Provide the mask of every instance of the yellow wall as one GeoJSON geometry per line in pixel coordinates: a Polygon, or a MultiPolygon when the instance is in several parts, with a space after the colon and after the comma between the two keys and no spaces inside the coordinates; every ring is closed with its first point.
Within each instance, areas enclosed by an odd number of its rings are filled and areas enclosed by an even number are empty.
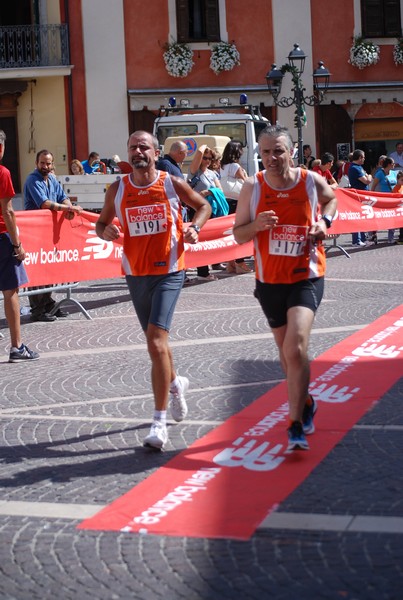
{"type": "Polygon", "coordinates": [[[66,129],[65,116],[66,112],[63,79],[62,77],[39,78],[33,88],[34,126],[34,136],[36,151],[29,153],[30,127],[30,88],[19,98],[18,117],[18,128],[20,159],[21,183],[23,187],[27,175],[35,168],[36,152],[45,148],[52,152],[55,157],[56,174],[68,174],[66,129]],[[63,163],[63,154],[67,156],[63,163]]]}

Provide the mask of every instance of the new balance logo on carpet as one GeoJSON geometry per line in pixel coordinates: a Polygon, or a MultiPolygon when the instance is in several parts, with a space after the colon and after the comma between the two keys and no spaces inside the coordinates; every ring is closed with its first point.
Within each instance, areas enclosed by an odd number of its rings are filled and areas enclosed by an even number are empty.
{"type": "Polygon", "coordinates": [[[220,538],[249,539],[264,518],[298,486],[355,424],[387,391],[403,374],[403,304],[330,349],[312,362],[310,391],[318,404],[319,410],[315,418],[316,432],[310,439],[311,451],[287,453],[286,429],[288,417],[286,384],[282,383],[186,449],[133,489],[94,516],[79,525],[80,529],[109,530],[178,536],[220,538]]]}

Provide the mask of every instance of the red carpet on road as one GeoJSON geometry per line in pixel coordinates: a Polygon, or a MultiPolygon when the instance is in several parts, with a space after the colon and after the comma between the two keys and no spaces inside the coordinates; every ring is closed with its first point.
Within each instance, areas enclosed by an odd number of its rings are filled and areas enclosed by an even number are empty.
{"type": "Polygon", "coordinates": [[[264,518],[299,485],[355,424],[392,386],[403,374],[403,304],[362,330],[336,345],[313,361],[311,367],[311,392],[318,403],[315,434],[308,437],[311,450],[288,453],[286,431],[288,417],[286,384],[278,385],[175,457],[145,480],[97,514],[79,525],[80,529],[123,531],[174,536],[249,539],[264,518]]]}

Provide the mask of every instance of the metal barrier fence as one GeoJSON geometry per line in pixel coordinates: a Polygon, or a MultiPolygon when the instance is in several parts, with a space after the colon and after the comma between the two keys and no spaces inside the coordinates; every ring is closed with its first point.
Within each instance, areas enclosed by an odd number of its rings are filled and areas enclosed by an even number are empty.
{"type": "MultiPolygon", "coordinates": [[[[93,319],[88,312],[79,301],[72,297],[72,289],[77,287],[80,282],[74,282],[72,283],[60,284],[52,286],[42,287],[33,290],[31,289],[24,290],[19,292],[19,297],[30,296],[36,295],[48,292],[65,292],[67,295],[56,303],[50,314],[55,314],[60,307],[65,304],[73,304],[79,308],[79,309],[89,321],[93,319]]],[[[4,336],[0,331],[0,338],[4,338],[4,336]]],[[[0,299],[4,299],[1,294],[0,299]]]]}

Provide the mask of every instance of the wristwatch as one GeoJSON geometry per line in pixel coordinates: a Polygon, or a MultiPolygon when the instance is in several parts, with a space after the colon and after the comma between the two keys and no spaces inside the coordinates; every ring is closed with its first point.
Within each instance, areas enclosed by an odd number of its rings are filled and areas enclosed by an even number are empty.
{"type": "Polygon", "coordinates": [[[329,215],[324,215],[321,217],[323,221],[324,219],[327,229],[329,229],[331,227],[333,218],[329,215]]]}
{"type": "Polygon", "coordinates": [[[193,228],[196,232],[197,233],[201,232],[200,231],[200,227],[198,225],[194,224],[191,224],[190,223],[189,228],[193,228]]]}

